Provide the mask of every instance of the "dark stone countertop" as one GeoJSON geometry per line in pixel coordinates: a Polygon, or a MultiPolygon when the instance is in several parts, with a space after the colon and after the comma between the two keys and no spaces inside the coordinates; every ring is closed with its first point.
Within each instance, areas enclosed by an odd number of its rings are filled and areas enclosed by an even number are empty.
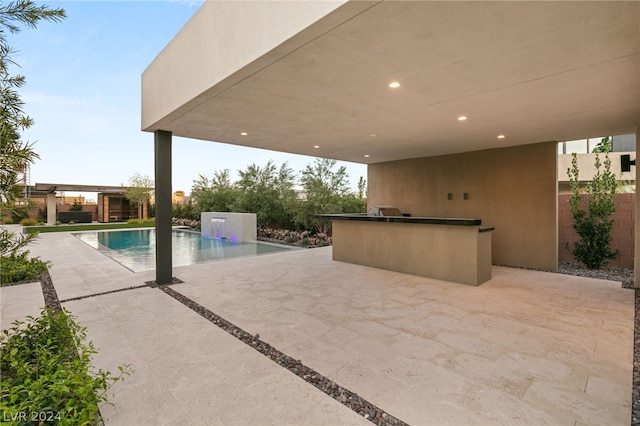
{"type": "MultiPolygon", "coordinates": [[[[439,225],[476,226],[480,226],[482,222],[481,219],[469,218],[453,218],[431,217],[417,217],[395,216],[370,216],[366,214],[320,214],[315,216],[320,218],[332,220],[360,221],[375,222],[398,223],[424,224],[439,225]]],[[[493,228],[483,227],[480,232],[485,232],[493,230],[493,228]]]]}

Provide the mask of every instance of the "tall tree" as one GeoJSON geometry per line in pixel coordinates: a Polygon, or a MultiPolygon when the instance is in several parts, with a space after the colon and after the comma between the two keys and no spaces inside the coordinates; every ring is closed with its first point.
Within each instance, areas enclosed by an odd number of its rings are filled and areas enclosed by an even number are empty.
{"type": "MultiPolygon", "coordinates": [[[[349,184],[349,177],[344,166],[340,166],[337,170],[333,170],[337,164],[336,160],[315,158],[314,163],[306,166],[302,173],[301,181],[305,194],[306,200],[302,204],[297,214],[297,221],[303,227],[310,230],[314,229],[319,232],[327,233],[331,222],[316,218],[315,214],[352,213],[364,211],[366,204],[362,198],[350,191],[349,184]]],[[[365,181],[361,178],[359,185],[359,191],[364,193],[365,181]]]]}
{"type": "Polygon", "coordinates": [[[231,181],[229,168],[221,171],[215,171],[211,179],[201,173],[198,179],[194,181],[191,191],[191,198],[195,201],[195,206],[198,212],[214,211],[225,212],[231,211],[232,206],[236,200],[237,196],[237,190],[231,181]]]}
{"type": "MultiPolygon", "coordinates": [[[[8,33],[15,34],[20,32],[22,25],[34,29],[40,21],[59,21],[65,18],[65,12],[61,9],[51,9],[44,5],[36,5],[32,0],[21,0],[13,2],[0,3],[0,210],[7,209],[12,211],[15,206],[15,200],[21,192],[17,185],[20,179],[20,173],[24,172],[27,166],[38,158],[32,143],[21,140],[21,133],[33,124],[33,120],[24,113],[24,104],[18,91],[25,83],[25,77],[21,75],[12,75],[10,67],[18,65],[13,60],[11,56],[13,52],[7,39],[8,33]]],[[[35,233],[28,237],[15,235],[3,228],[0,232],[0,255],[14,255],[34,238],[35,233]]]]}
{"type": "Polygon", "coordinates": [[[40,21],[60,21],[66,17],[63,9],[51,9],[44,5],[36,5],[32,0],[19,0],[14,2],[0,3],[0,201],[5,208],[10,208],[20,192],[17,186],[21,174],[29,164],[39,158],[33,147],[33,143],[21,140],[21,133],[33,124],[33,120],[23,112],[24,103],[18,91],[25,83],[25,77],[21,75],[12,75],[11,68],[18,65],[10,58],[13,52],[7,39],[7,33],[14,34],[20,32],[22,25],[34,29],[40,21]]]}
{"type": "Polygon", "coordinates": [[[137,203],[138,207],[138,218],[143,219],[143,206],[150,200],[152,192],[154,188],[154,181],[149,176],[140,174],[136,172],[133,176],[130,177],[128,186],[125,190],[125,195],[128,199],[137,203]]]}
{"type": "Polygon", "coordinates": [[[238,189],[238,197],[233,207],[233,211],[256,213],[258,225],[262,227],[288,227],[293,225],[293,217],[292,210],[296,200],[296,194],[294,188],[296,178],[293,171],[285,161],[279,168],[271,160],[263,167],[252,164],[244,171],[239,171],[240,179],[236,184],[238,189]]]}

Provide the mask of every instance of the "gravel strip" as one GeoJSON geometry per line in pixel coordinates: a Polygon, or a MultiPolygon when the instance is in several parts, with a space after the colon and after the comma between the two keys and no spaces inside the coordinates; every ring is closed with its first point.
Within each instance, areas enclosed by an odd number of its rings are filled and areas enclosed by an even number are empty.
{"type": "Polygon", "coordinates": [[[635,308],[634,343],[633,371],[632,392],[632,409],[631,426],[640,426],[640,334],[640,289],[635,289],[635,308]]]}
{"type": "Polygon", "coordinates": [[[599,270],[591,270],[583,266],[563,261],[560,261],[558,265],[558,273],[600,279],[615,281],[620,281],[623,288],[633,288],[634,284],[634,270],[625,268],[618,267],[606,266],[599,270]]]}
{"type": "Polygon", "coordinates": [[[61,304],[59,300],[49,272],[47,271],[41,280],[41,286],[46,309],[47,308],[52,309],[56,311],[62,311],[61,304]]]}
{"type": "Polygon", "coordinates": [[[203,317],[286,369],[300,377],[323,392],[373,423],[377,425],[395,425],[402,426],[407,424],[393,416],[349,390],[337,384],[301,362],[290,357],[260,339],[258,334],[254,336],[245,331],[185,296],[167,286],[159,286],[159,289],[171,296],[203,317]]]}

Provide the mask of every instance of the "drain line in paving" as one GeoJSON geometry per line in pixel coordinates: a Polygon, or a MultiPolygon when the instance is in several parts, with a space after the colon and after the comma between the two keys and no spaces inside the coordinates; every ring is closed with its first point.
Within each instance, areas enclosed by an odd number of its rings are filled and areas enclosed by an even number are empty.
{"type": "Polygon", "coordinates": [[[80,300],[92,297],[100,296],[115,293],[132,290],[146,287],[150,287],[147,283],[142,285],[134,286],[118,289],[86,295],[74,297],[62,300],[59,302],[61,303],[80,300]]]}
{"type": "Polygon", "coordinates": [[[407,425],[407,424],[351,391],[337,384],[313,369],[290,357],[260,339],[258,335],[252,335],[187,297],[176,291],[167,285],[161,285],[159,289],[244,343],[317,388],[323,392],[373,423],[377,425],[407,425]]]}

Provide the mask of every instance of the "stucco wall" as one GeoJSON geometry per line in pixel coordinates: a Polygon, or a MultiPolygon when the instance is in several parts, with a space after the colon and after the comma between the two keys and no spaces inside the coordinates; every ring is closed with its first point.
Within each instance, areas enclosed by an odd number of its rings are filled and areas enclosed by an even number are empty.
{"type": "MultiPolygon", "coordinates": [[[[145,70],[142,76],[142,129],[151,131],[161,129],[170,123],[172,119],[184,113],[185,103],[192,101],[200,105],[263,67],[275,61],[295,47],[289,47],[280,52],[276,48],[296,34],[344,4],[345,0],[315,2],[301,1],[206,1],[190,20],[145,70]],[[211,88],[226,79],[227,83],[211,92],[211,88]]],[[[348,7],[354,13],[367,5],[354,4],[348,7]]],[[[306,39],[297,42],[302,44],[318,35],[311,31],[306,39]]]]}
{"type": "Polygon", "coordinates": [[[415,216],[473,217],[482,219],[483,225],[496,227],[492,237],[492,263],[498,264],[556,271],[557,267],[558,234],[557,229],[557,142],[546,142],[521,146],[374,164],[368,166],[368,206],[391,205],[415,216]],[[463,198],[464,192],[468,193],[468,200],[463,198]],[[450,192],[453,199],[447,199],[450,192]]]}

